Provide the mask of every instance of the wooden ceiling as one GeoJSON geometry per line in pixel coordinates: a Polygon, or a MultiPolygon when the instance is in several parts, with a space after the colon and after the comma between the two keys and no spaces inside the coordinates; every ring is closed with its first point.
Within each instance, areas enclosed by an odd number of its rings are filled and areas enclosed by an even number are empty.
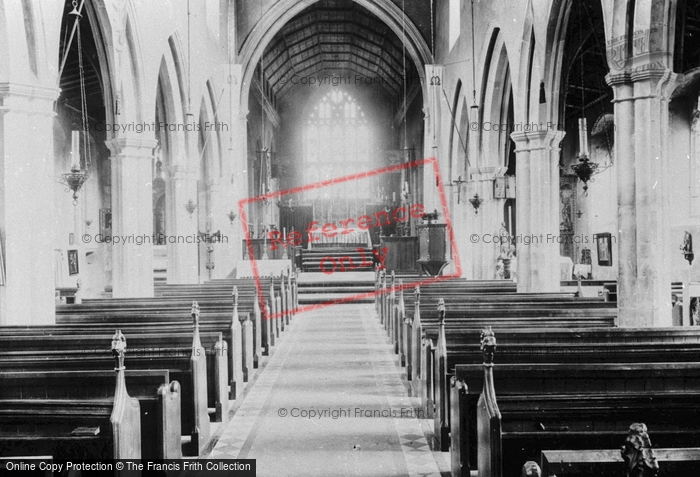
{"type": "Polygon", "coordinates": [[[416,78],[415,67],[409,57],[405,58],[401,39],[385,24],[370,12],[351,0],[322,0],[309,7],[290,21],[274,38],[266,49],[262,62],[265,80],[269,82],[275,95],[280,98],[292,89],[302,78],[339,76],[350,78],[350,84],[355,84],[356,75],[370,78],[395,100],[403,94],[404,63],[407,78],[416,78]]]}

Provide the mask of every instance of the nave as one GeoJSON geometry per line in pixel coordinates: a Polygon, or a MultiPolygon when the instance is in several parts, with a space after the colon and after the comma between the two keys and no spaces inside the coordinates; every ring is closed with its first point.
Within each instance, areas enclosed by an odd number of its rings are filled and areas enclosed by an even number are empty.
{"type": "Polygon", "coordinates": [[[151,299],[101,299],[57,307],[57,325],[0,328],[0,419],[1,461],[87,459],[255,459],[259,475],[390,475],[503,477],[517,474],[582,476],[625,475],[641,465],[683,475],[697,471],[700,463],[700,332],[696,327],[622,328],[615,325],[615,304],[602,297],[587,298],[579,292],[516,293],[512,281],[434,280],[375,271],[375,301],[300,307],[302,301],[321,300],[315,290],[325,285],[328,297],[343,289],[344,301],[352,301],[354,289],[365,290],[368,272],[345,272],[344,278],[303,278],[305,273],[260,278],[261,289],[249,278],[217,280],[198,285],[158,285],[158,296],[151,299]]]}
{"type": "Polygon", "coordinates": [[[427,440],[432,431],[417,398],[408,396],[395,356],[390,353],[389,343],[372,304],[345,304],[301,313],[295,317],[294,325],[259,376],[233,417],[225,427],[208,458],[255,458],[259,475],[354,476],[440,476],[440,470],[449,471],[448,462],[441,454],[432,452],[427,440]]]}

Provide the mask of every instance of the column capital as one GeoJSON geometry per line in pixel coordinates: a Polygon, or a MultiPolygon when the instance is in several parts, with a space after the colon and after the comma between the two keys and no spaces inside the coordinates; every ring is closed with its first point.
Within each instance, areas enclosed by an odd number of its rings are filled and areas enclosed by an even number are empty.
{"type": "Polygon", "coordinates": [[[28,114],[32,114],[48,116],[55,116],[54,104],[60,93],[60,89],[56,87],[50,87],[17,83],[4,82],[0,84],[0,101],[3,103],[0,106],[0,114],[11,111],[23,112],[28,114]]]}
{"type": "Polygon", "coordinates": [[[199,172],[198,168],[190,166],[182,165],[172,165],[167,168],[171,179],[176,180],[199,180],[199,172]]]}
{"type": "Polygon", "coordinates": [[[110,160],[119,157],[125,157],[153,159],[153,149],[157,146],[158,142],[153,138],[148,138],[128,136],[122,136],[105,141],[105,143],[110,150],[111,154],[110,160]]]}
{"type": "Polygon", "coordinates": [[[629,85],[632,81],[629,72],[625,71],[614,73],[608,73],[605,77],[606,82],[614,89],[618,86],[623,85],[629,85]]]}
{"type": "Polygon", "coordinates": [[[19,96],[31,99],[43,99],[51,101],[55,101],[58,97],[60,93],[60,88],[18,83],[6,82],[2,82],[0,85],[0,97],[13,96],[19,96]]]}
{"type": "Polygon", "coordinates": [[[652,97],[665,99],[669,98],[680,81],[682,75],[675,73],[669,68],[658,69],[639,67],[631,71],[626,71],[614,74],[610,74],[606,75],[606,82],[612,87],[615,92],[615,98],[613,102],[648,98],[652,97]],[[645,94],[633,93],[629,87],[635,87],[637,90],[640,85],[647,85],[645,94]]]}
{"type": "Polygon", "coordinates": [[[550,129],[542,131],[520,131],[512,133],[511,137],[516,144],[516,153],[521,152],[537,150],[557,150],[566,133],[565,131],[550,129]]]}

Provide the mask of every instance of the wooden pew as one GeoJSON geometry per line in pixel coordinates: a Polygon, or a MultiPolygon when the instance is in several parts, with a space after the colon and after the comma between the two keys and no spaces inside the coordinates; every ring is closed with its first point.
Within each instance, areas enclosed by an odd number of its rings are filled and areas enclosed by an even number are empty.
{"type": "MultiPolygon", "coordinates": [[[[523,329],[499,330],[499,363],[567,363],[686,362],[700,362],[700,328],[661,328],[560,329],[546,330],[523,329]]],[[[464,448],[466,437],[459,438],[465,430],[464,418],[467,409],[475,409],[477,390],[466,390],[462,381],[452,378],[450,396],[451,453],[453,460],[453,468],[461,467],[460,461],[475,461],[475,429],[471,428],[471,449],[464,448]],[[471,457],[464,456],[465,451],[471,453],[471,457]]],[[[479,343],[481,333],[475,330],[466,330],[462,334],[450,336],[453,341],[447,340],[448,348],[454,347],[453,362],[457,363],[454,367],[454,372],[457,376],[465,371],[465,363],[477,367],[484,360],[479,343]]],[[[471,422],[475,419],[472,415],[471,422]]]]}
{"type": "MultiPolygon", "coordinates": [[[[227,283],[223,287],[182,285],[166,286],[178,290],[178,295],[186,289],[188,294],[196,293],[206,305],[205,329],[223,332],[230,350],[229,374],[230,398],[234,400],[258,363],[261,354],[268,354],[274,339],[266,329],[271,323],[278,327],[274,319],[269,323],[262,323],[254,280],[235,280],[227,283]],[[221,295],[231,283],[236,283],[233,288],[238,291],[238,285],[245,286],[245,297],[238,293],[231,302],[221,295]],[[251,313],[240,313],[239,309],[248,306],[251,313]],[[240,321],[228,315],[233,306],[233,313],[240,321]],[[224,322],[230,322],[230,326],[225,326],[224,322]]],[[[151,323],[187,319],[181,311],[186,301],[178,296],[171,296],[154,299],[118,299],[87,301],[81,306],[59,308],[59,323],[71,323],[92,326],[97,322],[108,323],[109,327],[116,326],[125,327],[146,322],[151,323]]],[[[282,326],[288,326],[293,307],[292,288],[292,278],[290,274],[284,279],[268,279],[272,290],[265,296],[268,301],[277,300],[278,295],[283,298],[280,309],[283,320],[282,326]]]]}
{"type": "MultiPolygon", "coordinates": [[[[623,470],[625,465],[620,449],[589,449],[587,450],[543,450],[541,460],[541,475],[549,477],[559,475],[601,475],[612,476],[616,474],[624,475],[623,470]]],[[[700,448],[654,448],[653,452],[663,472],[667,475],[693,475],[700,466],[700,448]]]]}
{"type": "MultiPolygon", "coordinates": [[[[89,303],[79,308],[74,307],[70,310],[60,309],[56,319],[59,324],[87,327],[93,330],[101,326],[120,327],[136,332],[139,326],[139,332],[151,331],[156,326],[162,334],[166,328],[172,332],[191,329],[191,317],[185,312],[191,303],[179,298],[162,302],[158,299],[148,299],[131,302],[127,301],[116,304],[109,302],[104,304],[99,302],[89,303]]],[[[234,286],[234,297],[210,299],[205,299],[206,306],[201,325],[204,332],[221,332],[230,352],[227,354],[230,392],[230,399],[235,399],[237,394],[242,390],[247,373],[243,372],[243,357],[247,354],[243,348],[242,337],[246,329],[251,328],[253,337],[259,336],[260,324],[260,314],[254,299],[249,301],[253,314],[239,312],[241,300],[234,286]]],[[[253,346],[253,368],[260,350],[260,341],[250,339],[248,344],[253,346]]]]}
{"type": "Polygon", "coordinates": [[[482,339],[484,365],[458,365],[455,369],[455,387],[461,392],[452,394],[453,475],[468,475],[469,467],[477,464],[480,476],[513,475],[526,460],[538,460],[541,450],[581,450],[614,446],[625,433],[630,422],[645,420],[653,426],[658,445],[666,447],[691,447],[700,437],[700,430],[694,425],[700,415],[700,363],[587,363],[581,360],[575,363],[543,363],[493,364],[496,340],[489,330],[482,339]],[[472,461],[465,449],[472,447],[478,443],[477,462],[472,461]],[[478,395],[478,402],[474,407],[474,400],[478,395]]]}
{"type": "MultiPolygon", "coordinates": [[[[141,320],[155,320],[160,315],[170,315],[179,313],[191,298],[197,298],[203,310],[206,310],[205,318],[209,319],[228,320],[232,311],[231,291],[234,286],[238,289],[238,310],[240,317],[249,313],[255,338],[253,355],[254,367],[257,367],[261,354],[267,355],[271,346],[260,321],[260,302],[255,282],[251,279],[236,279],[212,286],[208,284],[196,285],[169,285],[161,286],[158,298],[130,299],[85,300],[81,306],[61,306],[57,308],[57,321],[61,323],[75,319],[75,315],[89,313],[105,317],[112,316],[134,316],[141,320]]],[[[286,280],[266,278],[260,278],[265,303],[270,300],[270,285],[274,282],[279,294],[291,297],[284,304],[285,323],[288,323],[292,315],[291,311],[296,307],[296,301],[292,299],[292,289],[295,283],[291,276],[287,276],[286,280]],[[283,287],[284,293],[279,289],[283,287]]],[[[234,348],[233,343],[229,342],[229,347],[234,348]]],[[[235,369],[232,363],[229,368],[235,369]]]]}
{"type": "MultiPolygon", "coordinates": [[[[141,421],[141,436],[150,436],[141,440],[141,457],[148,459],[182,459],[180,421],[180,387],[177,381],[170,381],[168,370],[137,370],[127,369],[125,373],[126,384],[131,397],[139,400],[141,421]]],[[[4,409],[9,403],[24,400],[56,400],[108,399],[114,396],[115,380],[114,371],[52,371],[26,372],[0,372],[0,408],[4,409]]]]}
{"type": "MultiPolygon", "coordinates": [[[[180,335],[159,335],[160,342],[149,336],[143,335],[136,335],[130,340],[141,345],[143,356],[135,355],[130,361],[143,369],[168,369],[172,378],[178,380],[181,387],[181,427],[188,434],[190,442],[187,448],[187,452],[197,454],[201,452],[210,435],[210,428],[208,410],[208,396],[218,396],[218,408],[220,416],[226,416],[228,403],[224,386],[226,375],[225,357],[221,355],[226,348],[222,347],[221,336],[218,332],[212,336],[205,334],[205,338],[210,341],[216,340],[219,344],[209,356],[219,363],[218,371],[215,375],[215,386],[209,387],[207,376],[207,354],[202,344],[199,329],[199,307],[194,301],[191,311],[193,330],[189,336],[180,335]],[[158,346],[155,353],[148,350],[154,343],[158,346]],[[174,346],[173,342],[182,340],[183,336],[187,339],[174,346]]],[[[35,350],[5,351],[0,352],[0,370],[13,371],[63,370],[68,369],[104,369],[107,357],[95,350],[95,336],[87,336],[83,339],[64,335],[36,338],[35,350]],[[59,351],[51,352],[50,346],[58,347],[59,351]],[[42,345],[42,341],[48,341],[53,345],[42,345]]],[[[12,337],[5,334],[0,336],[1,340],[8,344],[12,342],[12,337]]]]}
{"type": "MultiPolygon", "coordinates": [[[[475,331],[486,326],[503,329],[532,328],[542,330],[557,328],[613,327],[617,310],[600,300],[578,299],[574,302],[565,297],[562,303],[553,299],[543,303],[529,304],[525,303],[515,304],[508,302],[493,304],[469,304],[477,311],[458,310],[454,311],[450,307],[450,317],[446,313],[446,305],[440,298],[435,312],[422,306],[412,321],[404,320],[411,329],[406,335],[418,340],[418,330],[423,333],[419,354],[412,354],[412,373],[406,375],[411,379],[414,393],[419,395],[426,415],[435,419],[435,445],[445,452],[449,447],[449,378],[445,376],[459,361],[460,355],[454,355],[447,345],[448,338],[470,330],[475,331]]],[[[406,344],[406,348],[418,349],[418,343],[406,344]]],[[[422,299],[422,294],[418,294],[416,299],[422,299]]]]}
{"type": "Polygon", "coordinates": [[[616,315],[614,305],[604,303],[601,298],[579,298],[573,293],[555,293],[517,294],[513,283],[506,281],[473,281],[453,280],[422,286],[424,311],[416,321],[415,300],[397,304],[398,295],[393,293],[395,282],[386,283],[386,276],[378,273],[379,281],[376,286],[378,293],[377,306],[381,322],[384,323],[401,363],[407,365],[407,379],[412,382],[420,367],[420,353],[413,353],[413,363],[406,363],[406,353],[416,345],[415,339],[421,340],[424,333],[434,342],[437,338],[437,320],[436,305],[440,298],[449,306],[451,316],[447,326],[461,327],[459,323],[451,325],[452,317],[471,321],[470,325],[479,328],[487,324],[494,316],[506,326],[505,319],[510,318],[513,325],[532,326],[545,319],[547,326],[556,326],[555,315],[562,318],[561,325],[567,325],[571,318],[582,316],[582,322],[576,326],[613,326],[616,315]],[[396,314],[397,307],[404,307],[404,320],[399,320],[396,314]],[[408,331],[410,326],[415,332],[408,331]],[[407,342],[409,337],[414,343],[407,342]]]}
{"type": "MultiPolygon", "coordinates": [[[[104,334],[112,327],[118,327],[127,333],[136,336],[142,335],[177,336],[183,335],[191,340],[192,332],[191,317],[187,316],[175,321],[167,321],[162,319],[151,321],[146,319],[142,320],[121,319],[115,316],[113,320],[94,322],[89,315],[75,320],[75,323],[43,326],[12,326],[0,328],[0,336],[18,335],[41,336],[52,336],[85,334],[94,335],[104,334]]],[[[214,366],[219,366],[219,362],[214,362],[213,354],[228,356],[228,384],[235,392],[235,383],[233,379],[233,358],[231,348],[231,324],[224,328],[221,322],[211,321],[201,321],[200,327],[203,344],[207,351],[208,360],[213,362],[206,368],[213,378],[219,375],[214,366]],[[225,341],[219,345],[223,349],[217,353],[216,348],[218,340],[213,339],[220,334],[225,341]],[[225,334],[221,333],[222,328],[229,331],[225,334]]],[[[241,318],[243,326],[249,327],[248,314],[241,318]]],[[[229,399],[235,399],[235,394],[230,392],[229,399]]]]}
{"type": "MultiPolygon", "coordinates": [[[[16,335],[2,333],[0,337],[0,370],[27,370],[33,367],[46,370],[49,365],[43,357],[54,357],[63,363],[73,360],[79,360],[95,369],[106,369],[110,358],[103,345],[110,340],[108,335],[93,334],[79,335],[68,334],[52,336],[16,335]]],[[[193,353],[193,336],[191,331],[186,334],[136,334],[130,335],[131,351],[130,368],[134,370],[153,369],[169,369],[174,379],[185,383],[190,381],[190,360],[193,353]]],[[[200,338],[206,347],[202,347],[206,364],[206,379],[203,383],[207,393],[207,405],[214,409],[214,420],[219,423],[228,412],[227,348],[220,333],[201,333],[200,338]]]]}
{"type": "Polygon", "coordinates": [[[22,455],[49,455],[56,459],[83,459],[90,458],[141,459],[141,433],[140,408],[138,400],[129,396],[126,386],[124,361],[126,342],[122,334],[117,331],[112,342],[116,363],[116,378],[113,394],[107,398],[65,399],[4,399],[0,411],[0,452],[3,457],[22,455]]]}

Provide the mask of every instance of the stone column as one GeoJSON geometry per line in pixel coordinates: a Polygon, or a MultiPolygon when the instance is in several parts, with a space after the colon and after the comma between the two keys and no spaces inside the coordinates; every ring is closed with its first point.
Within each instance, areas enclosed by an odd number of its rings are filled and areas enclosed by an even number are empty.
{"type": "Polygon", "coordinates": [[[3,82],[0,86],[0,207],[0,240],[5,269],[5,284],[0,286],[0,325],[42,325],[55,323],[55,300],[53,200],[54,178],[65,171],[54,171],[53,136],[53,104],[58,95],[58,89],[3,82]]]}
{"type": "Polygon", "coordinates": [[[230,189],[227,178],[222,177],[211,182],[209,190],[211,195],[211,210],[212,216],[211,221],[212,229],[212,233],[219,231],[221,232],[221,242],[213,242],[214,252],[212,258],[215,264],[215,267],[212,274],[213,279],[224,278],[228,276],[234,268],[236,256],[233,253],[234,240],[240,243],[241,238],[240,228],[234,219],[233,225],[228,217],[228,213],[233,210],[238,216],[237,205],[236,201],[231,199],[233,191],[230,189]]]}
{"type": "Polygon", "coordinates": [[[154,138],[146,139],[141,137],[125,136],[106,141],[111,153],[112,189],[112,224],[113,294],[114,298],[129,297],[152,297],[154,289],[153,284],[153,222],[152,197],[152,170],[153,150],[157,144],[154,138]]]}
{"type": "MultiPolygon", "coordinates": [[[[243,249],[242,244],[246,237],[239,207],[239,201],[250,196],[248,188],[248,155],[247,132],[247,110],[238,112],[235,117],[232,126],[233,143],[232,148],[229,152],[229,160],[232,168],[231,177],[231,186],[232,193],[230,198],[231,208],[237,215],[232,227],[228,245],[234,266],[243,259],[243,249]]],[[[248,220],[250,220],[250,212],[252,204],[244,207],[248,220]]]]}
{"type": "Polygon", "coordinates": [[[563,131],[550,130],[534,132],[517,132],[510,135],[516,143],[517,165],[516,174],[517,270],[517,292],[556,292],[560,291],[559,237],[559,145],[565,134],[563,131]]]}
{"type": "Polygon", "coordinates": [[[669,70],[643,70],[628,74],[609,75],[607,79],[615,93],[615,149],[618,174],[618,216],[620,229],[617,236],[618,256],[618,327],[671,326],[671,279],[668,267],[670,252],[674,247],[670,238],[670,221],[669,200],[667,135],[669,130],[668,111],[669,97],[675,83],[676,75],[669,70]]]}
{"type": "MultiPolygon", "coordinates": [[[[426,89],[427,93],[424,99],[425,105],[424,111],[425,115],[424,136],[424,158],[436,158],[440,164],[438,145],[440,140],[440,107],[442,99],[442,87],[444,71],[444,66],[436,65],[426,65],[426,89]]],[[[444,214],[439,195],[439,190],[436,184],[435,166],[430,164],[423,167],[423,200],[426,211],[431,212],[436,208],[440,214],[440,222],[444,221],[444,214]]],[[[450,178],[442,177],[443,182],[450,178]]]]}
{"type": "Polygon", "coordinates": [[[174,284],[195,284],[199,282],[198,257],[198,247],[195,240],[185,240],[191,237],[197,237],[198,223],[196,209],[191,215],[186,208],[187,204],[191,199],[197,205],[198,193],[197,185],[199,172],[196,168],[183,165],[172,165],[170,169],[170,179],[169,183],[170,191],[168,195],[166,228],[168,237],[166,244],[167,258],[167,282],[174,284]]]}
{"type": "MultiPolygon", "coordinates": [[[[244,224],[239,207],[239,200],[249,197],[248,180],[248,136],[247,131],[248,102],[247,94],[243,95],[243,69],[241,64],[232,64],[230,71],[230,85],[231,89],[230,104],[231,115],[229,119],[229,148],[222,172],[222,186],[225,182],[228,193],[227,213],[232,210],[237,216],[225,234],[229,237],[229,243],[223,245],[228,248],[229,266],[235,267],[237,263],[243,259],[243,251],[242,242],[245,238],[244,224]]],[[[246,219],[250,221],[250,214],[251,206],[245,207],[246,219]]]]}

